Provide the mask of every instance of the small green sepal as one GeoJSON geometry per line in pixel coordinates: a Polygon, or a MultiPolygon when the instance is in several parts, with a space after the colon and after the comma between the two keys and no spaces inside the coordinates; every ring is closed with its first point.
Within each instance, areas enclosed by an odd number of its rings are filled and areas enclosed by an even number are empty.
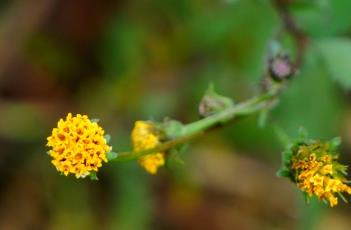
{"type": "Polygon", "coordinates": [[[96,172],[90,172],[89,176],[92,181],[97,181],[98,179],[96,172]]]}
{"type": "Polygon", "coordinates": [[[162,125],[162,128],[166,137],[166,139],[172,139],[183,135],[183,131],[184,125],[180,122],[176,120],[166,119],[162,125]]]}
{"type": "Polygon", "coordinates": [[[89,120],[94,123],[97,123],[101,120],[97,118],[93,118],[89,120]]]}
{"type": "Polygon", "coordinates": [[[331,150],[336,151],[340,145],[341,143],[341,139],[340,137],[336,137],[334,138],[329,141],[331,150]]]}
{"type": "Polygon", "coordinates": [[[213,84],[210,84],[201,101],[199,105],[199,112],[201,116],[205,117],[210,116],[226,109],[233,106],[234,102],[231,98],[223,96],[215,92],[213,84]]]}
{"type": "Polygon", "coordinates": [[[110,152],[107,153],[107,157],[108,161],[116,159],[118,156],[119,155],[115,152],[110,151],[110,152]]]}
{"type": "Polygon", "coordinates": [[[107,133],[104,137],[106,141],[106,143],[109,143],[111,138],[112,137],[108,134],[107,133]]]}
{"type": "Polygon", "coordinates": [[[290,173],[289,169],[288,169],[284,167],[283,167],[277,171],[276,175],[279,177],[285,177],[289,178],[291,177],[291,173],[290,173]]]}

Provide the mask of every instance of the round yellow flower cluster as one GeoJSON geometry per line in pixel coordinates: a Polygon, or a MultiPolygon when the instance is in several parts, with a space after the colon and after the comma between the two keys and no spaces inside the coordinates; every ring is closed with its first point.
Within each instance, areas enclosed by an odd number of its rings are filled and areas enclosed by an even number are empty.
{"type": "Polygon", "coordinates": [[[70,112],[65,119],[66,120],[60,119],[57,127],[52,130],[52,134],[47,139],[47,146],[53,148],[48,153],[53,158],[52,162],[58,171],[62,172],[66,176],[70,173],[74,174],[78,178],[84,178],[92,172],[94,171],[98,171],[98,168],[102,166],[102,161],[107,162],[107,154],[111,149],[104,137],[104,131],[96,122],[92,122],[87,116],[78,114],[74,117],[70,112]]]}
{"type": "MultiPolygon", "coordinates": [[[[160,143],[159,138],[157,131],[152,123],[147,121],[136,121],[133,129],[131,135],[132,142],[134,151],[140,151],[148,149],[151,149],[155,147],[160,143]]],[[[164,153],[153,153],[139,158],[139,163],[145,170],[151,174],[156,174],[159,167],[163,166],[165,164],[165,160],[164,153]]]]}
{"type": "Polygon", "coordinates": [[[319,199],[329,202],[330,206],[332,207],[338,204],[338,199],[335,195],[344,192],[351,194],[351,187],[345,184],[346,180],[342,173],[337,170],[344,167],[335,161],[337,156],[328,155],[327,152],[328,145],[318,142],[311,145],[306,145],[300,146],[296,154],[292,159],[292,165],[291,167],[294,173],[295,179],[298,187],[310,197],[314,195],[319,199]]]}

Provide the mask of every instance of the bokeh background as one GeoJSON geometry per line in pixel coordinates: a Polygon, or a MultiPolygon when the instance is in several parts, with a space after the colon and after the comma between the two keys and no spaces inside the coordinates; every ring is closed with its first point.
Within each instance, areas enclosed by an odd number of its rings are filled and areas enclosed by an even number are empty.
{"type": "Polygon", "coordinates": [[[295,51],[291,37],[282,30],[282,22],[270,0],[145,0],[139,1],[95,0],[0,0],[0,229],[128,229],[326,229],[351,229],[351,205],[343,203],[332,209],[314,200],[307,206],[295,185],[274,175],[280,164],[280,153],[284,148],[276,134],[275,127],[279,127],[292,137],[296,136],[299,127],[304,126],[314,138],[331,138],[338,135],[343,137],[341,161],[346,164],[351,163],[351,98],[348,88],[351,84],[351,13],[351,0],[286,0],[297,23],[310,39],[299,74],[289,84],[278,105],[272,112],[268,125],[262,129],[257,126],[257,116],[240,120],[194,141],[182,155],[185,164],[170,165],[156,176],[147,175],[135,162],[105,165],[99,172],[99,181],[60,176],[51,163],[46,151],[46,139],[59,118],[65,117],[68,112],[87,114],[93,118],[101,118],[100,123],[110,135],[114,151],[130,150],[129,134],[135,120],[144,119],[160,120],[169,117],[188,123],[199,118],[197,111],[198,104],[209,83],[213,83],[219,93],[233,97],[237,101],[244,100],[258,93],[259,82],[266,65],[268,44],[279,35],[283,47],[293,56],[295,51]]]}

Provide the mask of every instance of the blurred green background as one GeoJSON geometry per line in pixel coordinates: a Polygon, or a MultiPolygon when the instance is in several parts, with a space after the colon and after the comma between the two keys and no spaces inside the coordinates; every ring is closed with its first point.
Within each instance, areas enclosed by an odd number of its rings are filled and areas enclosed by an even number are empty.
{"type": "Polygon", "coordinates": [[[268,44],[280,33],[282,45],[293,56],[295,51],[291,37],[282,31],[282,22],[270,0],[145,0],[141,1],[47,0],[0,0],[0,229],[212,229],[351,229],[350,205],[342,203],[333,209],[314,201],[307,206],[296,186],[285,179],[277,178],[274,173],[280,167],[280,153],[284,147],[279,142],[273,127],[278,126],[292,137],[296,136],[299,126],[305,126],[314,138],[331,138],[339,134],[343,139],[341,161],[348,165],[351,160],[351,97],[349,89],[351,85],[351,0],[286,0],[298,24],[310,38],[302,66],[296,78],[292,80],[283,95],[280,103],[272,112],[269,124],[264,128],[258,128],[256,116],[241,120],[196,140],[182,155],[185,165],[170,165],[156,176],[147,175],[135,162],[105,165],[99,172],[99,182],[60,176],[51,163],[45,146],[47,137],[58,120],[69,112],[87,114],[91,117],[101,119],[101,124],[112,137],[114,152],[130,149],[129,134],[135,120],[173,118],[187,123],[198,119],[197,106],[209,83],[213,83],[219,93],[233,97],[237,101],[244,100],[258,93],[258,87],[262,73],[266,67],[268,44]]]}

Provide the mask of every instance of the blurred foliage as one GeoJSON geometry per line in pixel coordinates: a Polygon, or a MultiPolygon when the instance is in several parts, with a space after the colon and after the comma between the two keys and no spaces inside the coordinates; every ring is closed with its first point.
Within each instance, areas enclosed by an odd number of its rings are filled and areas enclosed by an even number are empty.
{"type": "Polygon", "coordinates": [[[317,0],[315,1],[297,1],[292,4],[295,14],[297,20],[306,33],[316,37],[330,36],[341,35],[348,31],[351,25],[350,19],[350,15],[348,10],[351,6],[351,1],[337,0],[330,1],[326,0],[317,0]]]}
{"type": "Polygon", "coordinates": [[[348,61],[350,57],[351,49],[351,40],[347,38],[330,38],[328,39],[320,40],[316,42],[318,48],[326,66],[326,70],[329,72],[327,73],[333,77],[339,84],[345,88],[351,88],[351,75],[350,66],[348,61]]]}

